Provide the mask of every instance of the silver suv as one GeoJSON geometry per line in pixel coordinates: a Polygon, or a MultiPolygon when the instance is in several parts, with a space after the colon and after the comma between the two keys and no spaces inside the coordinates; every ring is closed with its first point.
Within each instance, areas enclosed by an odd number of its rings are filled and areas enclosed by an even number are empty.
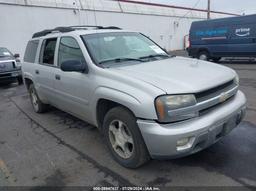
{"type": "Polygon", "coordinates": [[[111,153],[117,162],[126,167],[135,168],[143,164],[151,158],[155,159],[164,158],[176,158],[195,153],[213,144],[226,135],[240,123],[245,113],[246,98],[242,92],[238,90],[239,80],[236,72],[229,68],[208,62],[194,59],[172,56],[150,39],[141,33],[122,30],[116,27],[84,26],[76,26],[72,27],[61,27],[36,33],[28,43],[22,68],[25,83],[29,91],[33,107],[36,113],[44,112],[49,104],[54,106],[94,125],[102,132],[111,153]]]}

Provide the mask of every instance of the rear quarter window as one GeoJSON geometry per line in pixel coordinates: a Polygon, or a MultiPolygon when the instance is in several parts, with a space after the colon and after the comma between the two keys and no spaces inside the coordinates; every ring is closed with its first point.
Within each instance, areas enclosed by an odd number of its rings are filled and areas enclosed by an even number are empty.
{"type": "Polygon", "coordinates": [[[27,62],[34,63],[35,61],[37,51],[39,43],[39,40],[31,40],[33,41],[29,41],[27,45],[24,57],[24,61],[27,62]]]}

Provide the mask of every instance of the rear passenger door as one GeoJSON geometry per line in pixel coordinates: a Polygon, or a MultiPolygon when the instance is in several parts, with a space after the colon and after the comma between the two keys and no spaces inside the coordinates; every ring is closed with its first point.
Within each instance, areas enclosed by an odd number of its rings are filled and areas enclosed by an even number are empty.
{"type": "Polygon", "coordinates": [[[43,40],[40,53],[39,60],[39,64],[35,71],[34,70],[37,80],[36,80],[39,87],[39,94],[43,94],[47,101],[48,102],[54,104],[52,101],[54,97],[55,93],[54,92],[54,74],[53,69],[56,68],[56,61],[55,54],[56,50],[57,38],[50,38],[48,39],[43,40]]]}
{"type": "Polygon", "coordinates": [[[89,108],[89,95],[92,90],[92,79],[90,73],[88,74],[80,72],[65,72],[60,69],[61,63],[68,60],[76,60],[86,64],[86,61],[77,39],[68,36],[66,37],[61,37],[59,41],[58,56],[58,70],[55,70],[55,85],[56,95],[58,96],[58,100],[56,100],[58,107],[62,109],[88,121],[91,119],[89,108]]]}

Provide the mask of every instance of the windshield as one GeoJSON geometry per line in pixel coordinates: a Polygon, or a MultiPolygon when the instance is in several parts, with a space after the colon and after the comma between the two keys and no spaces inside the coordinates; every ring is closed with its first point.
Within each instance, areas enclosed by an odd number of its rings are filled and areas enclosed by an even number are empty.
{"type": "Polygon", "coordinates": [[[116,63],[133,61],[133,62],[144,62],[168,58],[169,56],[165,51],[156,44],[146,37],[139,33],[131,32],[113,32],[109,33],[103,33],[91,34],[82,36],[83,39],[93,59],[97,64],[116,63]]]}
{"type": "Polygon", "coordinates": [[[0,57],[11,57],[12,55],[12,53],[6,48],[4,48],[0,47],[0,57]]]}

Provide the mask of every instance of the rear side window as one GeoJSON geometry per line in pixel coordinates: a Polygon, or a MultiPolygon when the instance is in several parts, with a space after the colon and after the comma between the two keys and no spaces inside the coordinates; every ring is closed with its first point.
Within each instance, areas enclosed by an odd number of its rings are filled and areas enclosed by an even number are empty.
{"type": "Polygon", "coordinates": [[[43,64],[54,65],[55,50],[56,46],[57,38],[53,38],[51,39],[47,39],[43,41],[40,57],[40,63],[43,64]]]}
{"type": "Polygon", "coordinates": [[[24,61],[27,62],[34,63],[35,61],[35,59],[39,43],[39,40],[31,40],[33,41],[29,41],[27,45],[24,57],[24,61]]]}

